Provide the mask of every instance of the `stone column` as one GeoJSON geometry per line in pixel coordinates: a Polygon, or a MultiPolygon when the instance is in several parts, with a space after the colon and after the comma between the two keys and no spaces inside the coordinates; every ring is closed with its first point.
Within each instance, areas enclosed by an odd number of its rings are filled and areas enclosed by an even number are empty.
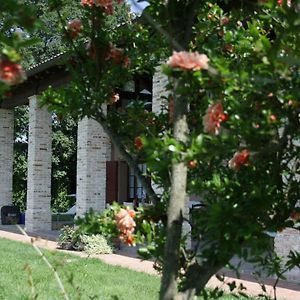
{"type": "Polygon", "coordinates": [[[42,230],[42,231],[51,230],[51,161],[52,139],[52,118],[51,113],[44,107],[40,109],[37,96],[33,96],[29,98],[29,131],[28,154],[28,169],[27,192],[26,228],[27,231],[32,232],[42,230]]]}
{"type": "MultiPolygon", "coordinates": [[[[6,205],[12,205],[13,175],[13,154],[14,132],[14,115],[13,110],[4,109],[0,109],[0,208],[6,205]]],[[[1,213],[0,216],[0,224],[2,224],[1,221],[1,213]]]]}
{"type": "Polygon", "coordinates": [[[106,205],[106,161],[110,159],[111,151],[110,142],[102,127],[99,123],[92,119],[86,117],[79,122],[78,127],[77,159],[77,181],[76,204],[76,216],[82,216],[91,209],[97,212],[100,212],[104,210],[106,205]]]}

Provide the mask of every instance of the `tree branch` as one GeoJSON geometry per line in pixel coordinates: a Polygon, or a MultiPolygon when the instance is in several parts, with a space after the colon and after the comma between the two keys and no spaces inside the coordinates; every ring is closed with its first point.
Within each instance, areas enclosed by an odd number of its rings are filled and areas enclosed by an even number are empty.
{"type": "Polygon", "coordinates": [[[123,158],[128,164],[131,168],[133,168],[136,176],[137,176],[146,192],[150,200],[154,205],[158,203],[160,200],[149,183],[138,166],[138,162],[128,153],[123,144],[118,134],[115,133],[108,124],[107,120],[102,111],[98,111],[92,118],[102,125],[103,128],[109,137],[120,153],[123,158]]]}

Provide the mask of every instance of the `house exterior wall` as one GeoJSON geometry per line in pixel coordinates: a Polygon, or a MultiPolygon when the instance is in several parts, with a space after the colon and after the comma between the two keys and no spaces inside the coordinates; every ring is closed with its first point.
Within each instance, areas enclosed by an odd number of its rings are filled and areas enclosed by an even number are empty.
{"type": "MultiPolygon", "coordinates": [[[[0,109],[0,208],[6,205],[12,205],[13,178],[13,153],[14,131],[14,114],[13,110],[7,109],[0,109]]],[[[0,225],[1,223],[1,213],[0,215],[0,225]]]]}

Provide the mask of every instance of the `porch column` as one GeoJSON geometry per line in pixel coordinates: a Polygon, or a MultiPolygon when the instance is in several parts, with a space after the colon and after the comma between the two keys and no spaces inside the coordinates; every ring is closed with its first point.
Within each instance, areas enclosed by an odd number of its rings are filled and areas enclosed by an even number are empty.
{"type": "Polygon", "coordinates": [[[109,140],[101,125],[99,123],[92,119],[86,117],[79,122],[78,127],[77,159],[77,181],[76,204],[76,216],[82,216],[92,208],[95,212],[100,212],[105,209],[106,201],[106,161],[110,160],[111,149],[109,140]]]}
{"type": "Polygon", "coordinates": [[[28,168],[27,191],[26,229],[27,231],[32,232],[42,230],[42,231],[51,230],[51,161],[52,139],[52,118],[51,113],[44,107],[40,109],[37,96],[33,96],[29,98],[29,131],[28,154],[28,168]]]}
{"type": "MultiPolygon", "coordinates": [[[[13,110],[4,109],[0,109],[0,211],[3,206],[8,205],[12,205],[13,176],[13,154],[14,132],[14,114],[13,110]]],[[[2,224],[1,219],[1,213],[0,216],[0,224],[2,224]]]]}

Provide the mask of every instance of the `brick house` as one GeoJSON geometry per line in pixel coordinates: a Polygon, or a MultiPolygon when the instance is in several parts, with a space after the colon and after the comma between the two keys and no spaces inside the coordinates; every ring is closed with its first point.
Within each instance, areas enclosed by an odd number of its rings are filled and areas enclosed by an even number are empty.
{"type": "MultiPolygon", "coordinates": [[[[1,103],[0,112],[0,207],[12,204],[12,191],[14,128],[14,107],[21,105],[29,105],[28,171],[27,192],[26,229],[31,232],[42,230],[51,230],[51,169],[52,115],[47,109],[38,107],[38,95],[49,86],[58,87],[69,83],[70,76],[62,63],[65,55],[59,55],[31,68],[27,72],[28,79],[13,91],[13,95],[1,103]]],[[[141,201],[146,196],[140,183],[136,178],[133,172],[122,159],[115,147],[111,143],[101,125],[92,119],[85,118],[78,123],[76,197],[76,215],[81,216],[91,208],[95,211],[101,211],[105,208],[106,203],[132,201],[137,198],[141,201]]],[[[116,105],[125,105],[132,99],[138,98],[145,101],[147,109],[158,111],[160,106],[158,102],[160,93],[160,74],[152,78],[141,76],[130,82],[119,93],[122,100],[116,105]],[[157,83],[152,89],[152,81],[157,83]]],[[[145,169],[145,165],[141,163],[140,167],[145,169]]]]}

